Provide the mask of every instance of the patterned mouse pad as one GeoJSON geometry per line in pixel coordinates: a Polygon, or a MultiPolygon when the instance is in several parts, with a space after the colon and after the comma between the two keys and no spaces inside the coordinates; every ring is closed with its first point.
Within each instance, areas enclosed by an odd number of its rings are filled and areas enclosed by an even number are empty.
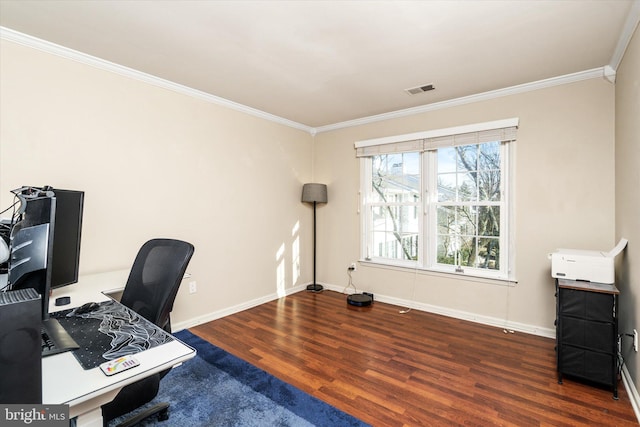
{"type": "Polygon", "coordinates": [[[57,319],[81,348],[71,351],[84,369],[92,369],[104,362],[123,356],[137,353],[173,340],[171,335],[161,330],[147,320],[121,304],[111,301],[100,302],[98,307],[88,313],[78,314],[72,309],[52,313],[51,317],[57,319]]]}

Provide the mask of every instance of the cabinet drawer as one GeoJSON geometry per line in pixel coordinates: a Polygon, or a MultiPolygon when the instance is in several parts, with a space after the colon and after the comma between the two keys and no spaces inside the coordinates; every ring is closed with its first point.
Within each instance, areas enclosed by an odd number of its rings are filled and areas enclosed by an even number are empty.
{"type": "Polygon", "coordinates": [[[566,345],[562,345],[560,351],[559,367],[562,374],[572,375],[578,377],[591,381],[607,385],[613,385],[614,362],[613,355],[595,352],[566,345]]]}
{"type": "Polygon", "coordinates": [[[613,323],[604,323],[570,317],[562,316],[560,331],[562,344],[572,345],[594,350],[610,353],[614,352],[615,334],[613,323]]]}
{"type": "Polygon", "coordinates": [[[559,288],[559,315],[564,314],[591,320],[602,321],[611,321],[614,317],[614,296],[610,294],[594,292],[590,292],[564,288],[559,288]]]}

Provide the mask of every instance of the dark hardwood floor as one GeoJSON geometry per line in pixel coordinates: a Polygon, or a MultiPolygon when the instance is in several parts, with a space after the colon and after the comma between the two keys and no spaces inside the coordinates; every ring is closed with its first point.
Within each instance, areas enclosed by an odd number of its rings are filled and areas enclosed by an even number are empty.
{"type": "Polygon", "coordinates": [[[583,425],[616,426],[638,425],[623,383],[619,382],[619,400],[613,400],[611,390],[597,388],[566,379],[562,385],[557,384],[554,340],[521,333],[505,333],[501,329],[414,310],[402,315],[399,307],[377,302],[367,309],[347,306],[345,294],[325,291],[317,294],[302,292],[192,328],[193,333],[320,399],[374,426],[437,426],[441,425],[570,426],[583,425]]]}

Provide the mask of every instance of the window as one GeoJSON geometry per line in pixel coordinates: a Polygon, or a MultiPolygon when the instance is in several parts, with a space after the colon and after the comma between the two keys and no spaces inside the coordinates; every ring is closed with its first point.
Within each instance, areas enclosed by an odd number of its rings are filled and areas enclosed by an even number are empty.
{"type": "Polygon", "coordinates": [[[516,119],[502,121],[367,141],[356,143],[357,154],[362,162],[361,188],[363,213],[361,219],[363,258],[380,263],[503,279],[512,278],[513,254],[511,250],[512,190],[510,167],[510,145],[515,139],[516,119]]]}
{"type": "Polygon", "coordinates": [[[411,153],[388,154],[371,157],[371,174],[368,180],[369,206],[367,210],[370,234],[370,241],[372,252],[374,257],[404,260],[416,260],[418,253],[417,247],[419,228],[418,223],[420,211],[420,153],[411,153]]]}

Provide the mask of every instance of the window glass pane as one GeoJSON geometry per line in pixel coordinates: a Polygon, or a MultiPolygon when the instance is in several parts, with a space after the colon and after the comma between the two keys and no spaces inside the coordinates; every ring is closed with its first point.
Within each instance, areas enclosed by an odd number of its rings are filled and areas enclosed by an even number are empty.
{"type": "Polygon", "coordinates": [[[501,197],[500,184],[501,186],[500,179],[501,172],[498,170],[491,170],[487,171],[480,171],[478,174],[478,179],[479,201],[500,201],[501,197]]]}
{"type": "Polygon", "coordinates": [[[372,213],[371,217],[373,221],[372,227],[372,231],[380,230],[384,230],[386,223],[384,219],[385,215],[384,216],[383,208],[379,206],[375,206],[370,209],[372,213]]]}
{"type": "Polygon", "coordinates": [[[458,201],[473,201],[477,200],[477,191],[476,180],[477,172],[471,173],[461,173],[457,174],[458,184],[458,201]]]}
{"type": "Polygon", "coordinates": [[[458,218],[458,208],[454,206],[439,206],[437,209],[437,221],[438,225],[437,242],[437,262],[445,264],[458,265],[459,241],[460,228],[458,218]]]}
{"type": "Polygon", "coordinates": [[[400,239],[392,233],[374,233],[373,252],[373,257],[401,260],[417,260],[418,256],[418,234],[407,235],[400,239]]]}
{"type": "Polygon", "coordinates": [[[475,265],[477,254],[476,238],[471,236],[460,236],[460,244],[458,258],[459,256],[459,266],[466,266],[475,267],[475,265]]]}
{"type": "Polygon", "coordinates": [[[476,235],[477,226],[476,207],[472,206],[460,206],[456,208],[457,218],[457,224],[456,228],[459,234],[466,235],[476,235]]]}
{"type": "Polygon", "coordinates": [[[500,206],[481,206],[478,210],[478,234],[481,236],[500,236],[500,206]]]}
{"type": "Polygon", "coordinates": [[[499,170],[501,166],[500,157],[500,142],[491,142],[480,145],[479,168],[481,170],[485,170],[490,169],[499,170]]]}
{"type": "Polygon", "coordinates": [[[482,201],[499,201],[501,198],[500,185],[501,187],[501,148],[499,142],[492,142],[480,145],[479,169],[478,178],[479,199],[482,201]]]}
{"type": "Polygon", "coordinates": [[[462,146],[455,147],[458,155],[458,171],[475,171],[479,168],[477,167],[478,151],[478,145],[468,145],[462,146]]]}
{"type": "Polygon", "coordinates": [[[499,256],[500,252],[499,247],[499,238],[478,238],[478,252],[477,267],[479,268],[499,270],[499,256]]]}
{"type": "Polygon", "coordinates": [[[438,174],[445,173],[456,172],[457,153],[455,147],[447,147],[445,148],[441,148],[437,150],[437,154],[438,174]]]}
{"type": "Polygon", "coordinates": [[[396,232],[400,234],[407,233],[418,233],[418,222],[414,214],[414,208],[411,206],[376,206],[372,208],[372,216],[373,220],[372,229],[374,231],[387,231],[396,232]]]}
{"type": "Polygon", "coordinates": [[[441,264],[457,265],[456,257],[457,251],[457,240],[455,236],[451,235],[438,235],[437,240],[437,262],[441,264]]]}
{"type": "Polygon", "coordinates": [[[393,203],[414,202],[419,197],[420,191],[420,153],[395,153],[373,156],[372,159],[372,190],[371,199],[374,202],[393,203]]]}
{"type": "Polygon", "coordinates": [[[438,174],[438,201],[452,201],[456,200],[456,173],[447,173],[443,174],[438,174]]]}
{"type": "Polygon", "coordinates": [[[445,235],[452,234],[456,234],[456,222],[455,207],[447,206],[438,206],[437,211],[437,220],[438,234],[445,235]]]}
{"type": "Polygon", "coordinates": [[[374,252],[373,256],[396,259],[413,260],[417,259],[418,253],[418,221],[414,213],[414,207],[410,206],[389,206],[379,207],[372,208],[372,216],[373,220],[372,229],[372,247],[374,252]]]}

